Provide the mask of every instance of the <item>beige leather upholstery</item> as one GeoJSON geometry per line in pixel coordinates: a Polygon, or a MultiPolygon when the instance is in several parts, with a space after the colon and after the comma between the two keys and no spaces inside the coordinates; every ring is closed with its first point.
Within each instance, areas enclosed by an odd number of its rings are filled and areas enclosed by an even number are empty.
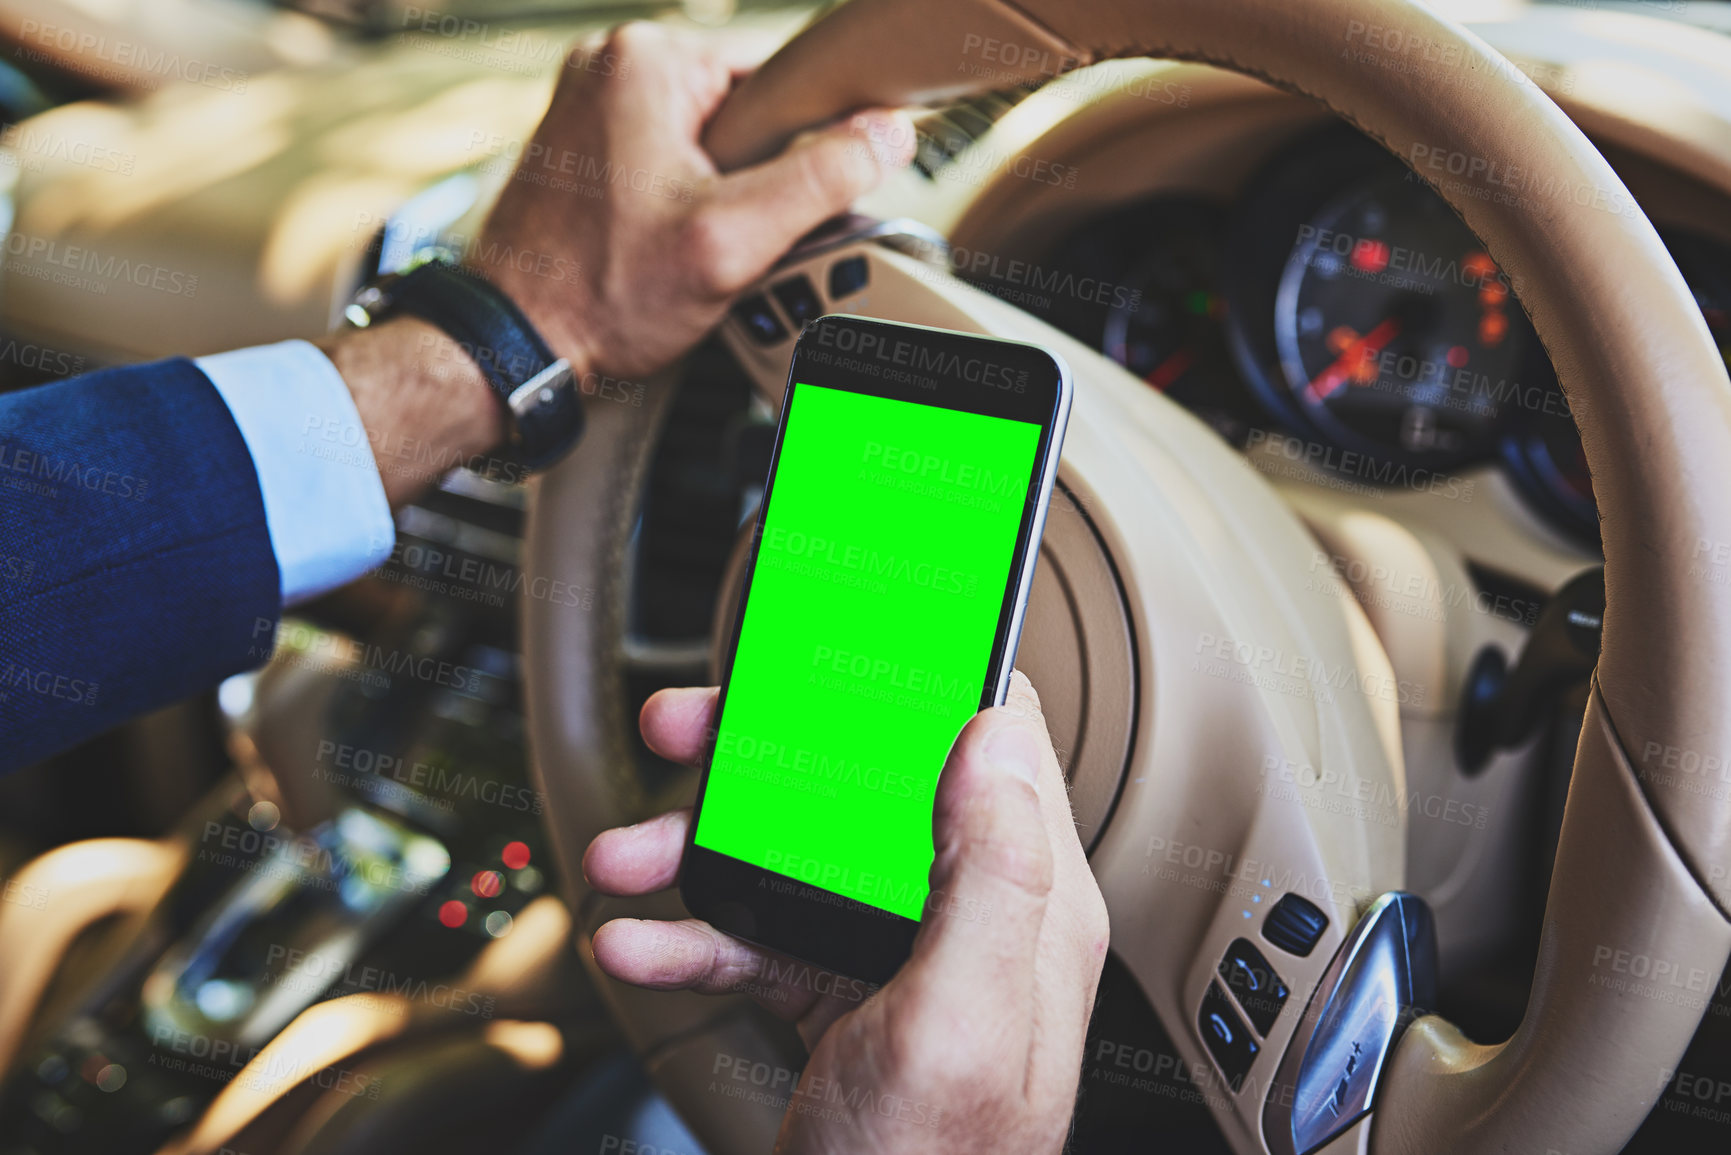
{"type": "Polygon", "coordinates": [[[1031,0],[1019,5],[977,0],[935,6],[923,0],[855,0],[819,21],[745,82],[711,125],[706,142],[725,165],[762,158],[795,131],[864,105],[899,105],[1035,79],[1103,58],[1141,54],[1212,62],[1318,99],[1407,162],[1460,212],[1512,279],[1554,363],[1581,428],[1603,520],[1608,605],[1593,717],[1585,733],[1547,922],[1546,953],[1525,1026],[1507,1046],[1466,1053],[1433,1024],[1409,1034],[1379,1105],[1382,1122],[1371,1145],[1380,1150],[1617,1150],[1664,1085],[1660,1072],[1682,1052],[1699,1013],[1586,996],[1552,974],[1585,975],[1596,954],[1663,942],[1679,965],[1716,974],[1731,947],[1731,770],[1731,599],[1714,579],[1731,556],[1731,382],[1681,275],[1617,176],[1576,127],[1520,73],[1476,38],[1418,3],[1357,0],[1031,0]],[[1585,868],[1619,883],[1591,896],[1585,868]],[[1643,830],[1667,844],[1672,866],[1643,830]]]}

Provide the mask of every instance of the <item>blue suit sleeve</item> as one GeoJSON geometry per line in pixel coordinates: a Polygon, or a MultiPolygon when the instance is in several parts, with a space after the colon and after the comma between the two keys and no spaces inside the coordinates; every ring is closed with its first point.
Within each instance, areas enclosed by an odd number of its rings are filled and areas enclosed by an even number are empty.
{"type": "Polygon", "coordinates": [[[269,659],[281,607],[281,586],[259,484],[247,444],[217,389],[190,361],[178,359],[102,372],[0,396],[0,772],[31,763],[139,713],[176,701],[269,659]]]}

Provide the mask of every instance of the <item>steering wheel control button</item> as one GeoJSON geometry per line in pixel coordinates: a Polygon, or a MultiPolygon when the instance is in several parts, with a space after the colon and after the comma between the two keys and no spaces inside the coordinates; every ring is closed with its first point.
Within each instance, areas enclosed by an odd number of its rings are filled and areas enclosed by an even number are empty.
{"type": "Polygon", "coordinates": [[[1259,1035],[1266,1037],[1279,1015],[1289,995],[1288,988],[1263,955],[1248,939],[1239,938],[1230,945],[1219,966],[1220,977],[1232,992],[1259,1035]]]}
{"type": "Polygon", "coordinates": [[[833,300],[848,296],[865,288],[869,281],[869,264],[864,256],[853,256],[837,262],[830,267],[828,279],[829,296],[833,300]]]}
{"type": "Polygon", "coordinates": [[[824,305],[812,283],[803,274],[777,282],[772,287],[772,292],[795,328],[802,328],[809,321],[824,314],[824,305]]]}
{"type": "Polygon", "coordinates": [[[1260,1047],[1218,983],[1211,983],[1199,1010],[1198,1025],[1205,1044],[1233,1091],[1238,1091],[1260,1051],[1260,1047]]]}
{"type": "Polygon", "coordinates": [[[771,307],[767,298],[761,294],[755,294],[738,302],[733,306],[732,314],[758,345],[773,345],[785,339],[789,333],[771,307]]]}
{"type": "Polygon", "coordinates": [[[1436,936],[1433,916],[1424,901],[1411,893],[1391,892],[1380,897],[1352,930],[1323,973],[1273,1079],[1264,1107],[1263,1124],[1271,1155],[1308,1155],[1324,1147],[1370,1110],[1384,1066],[1411,1020],[1436,1005],[1436,936]]]}
{"type": "Polygon", "coordinates": [[[1279,949],[1299,957],[1306,957],[1312,952],[1328,924],[1328,918],[1315,904],[1296,894],[1287,893],[1278,900],[1265,916],[1261,937],[1279,949]]]}

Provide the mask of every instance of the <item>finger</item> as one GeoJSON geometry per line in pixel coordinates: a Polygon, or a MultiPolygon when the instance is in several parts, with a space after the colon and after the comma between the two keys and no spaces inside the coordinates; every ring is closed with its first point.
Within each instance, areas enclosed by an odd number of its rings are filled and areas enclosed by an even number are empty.
{"type": "Polygon", "coordinates": [[[634,21],[612,28],[596,49],[580,42],[568,55],[544,126],[555,126],[554,137],[600,124],[612,125],[617,140],[627,145],[649,141],[691,141],[686,161],[706,171],[711,167],[696,140],[701,127],[728,91],[733,78],[727,65],[707,44],[682,31],[649,21],[634,21]]]}
{"type": "Polygon", "coordinates": [[[717,42],[715,37],[681,37],[685,50],[677,57],[664,57],[664,62],[672,64],[677,73],[687,78],[690,101],[679,123],[682,135],[691,142],[695,151],[707,167],[708,156],[697,142],[703,127],[733,88],[736,77],[734,54],[729,52],[726,45],[717,42]]]}
{"type": "Polygon", "coordinates": [[[1004,1008],[1032,1008],[1036,997],[1035,975],[1041,928],[1053,879],[1053,854],[1038,788],[1052,789],[1056,760],[1041,720],[1001,706],[981,713],[962,729],[939,780],[934,813],[933,893],[905,974],[914,1007],[942,1008],[945,1020],[963,1025],[967,1046],[987,1048],[1018,1064],[1028,1054],[1034,1027],[1032,1014],[1004,1014],[1004,1008]]]}
{"type": "Polygon", "coordinates": [[[597,930],[591,946],[598,966],[613,979],[654,990],[686,990],[711,995],[745,993],[779,1017],[796,1022],[813,1043],[828,1025],[867,998],[876,988],[788,959],[733,938],[696,919],[668,922],[622,918],[609,921],[597,930]]]}
{"type": "Polygon", "coordinates": [[[708,38],[711,48],[736,82],[757,69],[780,45],[784,38],[777,29],[767,26],[761,28],[733,27],[720,35],[708,38]]]}
{"type": "Polygon", "coordinates": [[[591,841],[583,856],[582,867],[584,876],[598,892],[619,897],[641,896],[669,889],[676,881],[691,817],[690,808],[664,814],[636,825],[605,830],[591,841]]]}
{"type": "MultiPolygon", "coordinates": [[[[1077,827],[1063,770],[1053,749],[1053,758],[1042,760],[1037,784],[1043,820],[1051,840],[1055,870],[1055,890],[1075,873],[1091,873],[1082,842],[1083,833],[1077,827]]],[[[1049,731],[1038,695],[1027,677],[1019,670],[1013,672],[1010,689],[1003,709],[1036,726],[1047,735],[1047,744],[1051,745],[1049,731]]]]}
{"type": "MultiPolygon", "coordinates": [[[[1072,1077],[1083,1051],[1098,979],[1109,939],[1105,907],[1077,830],[1060,766],[1055,756],[1042,764],[1038,785],[1044,822],[1053,852],[1053,886],[1046,907],[1036,967],[1037,1005],[1032,1009],[1040,1045],[1034,1048],[1029,1064],[1028,1085],[1031,1095],[1041,1087],[1060,1097],[1073,1093],[1072,1077]]],[[[1024,675],[1014,673],[1005,709],[1047,730],[1039,698],[1024,675]]]]}
{"type": "Polygon", "coordinates": [[[592,944],[595,960],[602,970],[611,977],[630,984],[655,990],[689,990],[706,994],[726,994],[745,986],[764,972],[763,951],[718,932],[703,921],[692,919],[674,922],[620,918],[609,921],[596,931],[592,944]]]}
{"type": "Polygon", "coordinates": [[[706,753],[711,734],[719,691],[717,687],[665,688],[650,697],[640,711],[639,725],[645,741],[652,751],[672,761],[693,766],[706,753]]]}
{"type": "Polygon", "coordinates": [[[847,210],[854,200],[879,184],[887,173],[908,164],[914,154],[915,138],[911,119],[899,112],[873,109],[799,138],[775,158],[726,176],[712,187],[705,210],[716,233],[730,238],[729,267],[720,274],[725,281],[742,285],[764,272],[804,234],[827,219],[847,210]]]}

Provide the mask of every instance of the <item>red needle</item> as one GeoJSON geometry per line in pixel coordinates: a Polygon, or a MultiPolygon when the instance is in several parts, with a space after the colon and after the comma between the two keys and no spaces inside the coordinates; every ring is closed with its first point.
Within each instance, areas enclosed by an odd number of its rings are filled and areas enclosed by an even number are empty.
{"type": "Polygon", "coordinates": [[[1391,317],[1384,320],[1371,331],[1348,344],[1333,363],[1314,378],[1309,385],[1309,392],[1314,400],[1320,401],[1332,395],[1348,380],[1366,359],[1373,358],[1400,332],[1399,319],[1391,317]]]}
{"type": "Polygon", "coordinates": [[[1187,348],[1183,348],[1166,358],[1145,376],[1145,380],[1158,391],[1165,392],[1191,365],[1194,359],[1194,353],[1187,348]]]}

